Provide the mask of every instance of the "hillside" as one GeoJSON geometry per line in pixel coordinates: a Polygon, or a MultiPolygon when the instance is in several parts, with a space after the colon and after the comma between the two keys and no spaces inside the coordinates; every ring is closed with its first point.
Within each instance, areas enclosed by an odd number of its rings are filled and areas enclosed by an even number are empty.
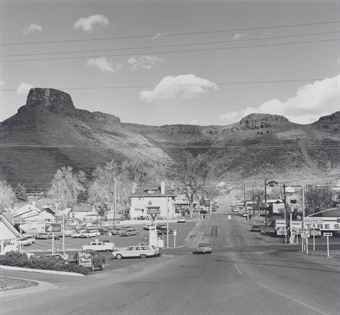
{"type": "Polygon", "coordinates": [[[57,168],[66,165],[89,172],[98,165],[112,159],[125,160],[140,160],[156,167],[162,167],[178,161],[185,149],[195,154],[204,153],[211,166],[212,180],[238,180],[262,178],[267,175],[285,179],[326,179],[340,172],[340,112],[320,118],[317,122],[309,125],[301,125],[293,123],[281,116],[264,114],[250,114],[239,122],[228,126],[210,126],[178,125],[151,126],[123,123],[115,116],[98,112],[91,112],[75,108],[70,95],[54,89],[36,88],[30,90],[26,104],[20,108],[16,114],[0,124],[0,176],[14,185],[20,182],[33,189],[42,189],[46,188],[57,168]]]}

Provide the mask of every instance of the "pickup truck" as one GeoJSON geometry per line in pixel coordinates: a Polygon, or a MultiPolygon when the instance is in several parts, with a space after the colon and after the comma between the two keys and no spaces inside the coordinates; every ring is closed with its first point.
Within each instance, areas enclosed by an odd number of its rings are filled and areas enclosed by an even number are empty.
{"type": "Polygon", "coordinates": [[[88,245],[83,245],[82,248],[83,251],[113,251],[114,249],[114,243],[106,241],[102,241],[96,240],[89,243],[91,244],[88,245]]]}

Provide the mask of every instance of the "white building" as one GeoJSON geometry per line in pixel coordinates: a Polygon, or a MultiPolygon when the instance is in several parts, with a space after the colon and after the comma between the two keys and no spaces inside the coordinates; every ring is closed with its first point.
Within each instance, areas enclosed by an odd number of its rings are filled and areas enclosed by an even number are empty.
{"type": "Polygon", "coordinates": [[[137,191],[130,196],[130,218],[133,219],[144,217],[149,217],[149,212],[152,211],[158,212],[158,218],[174,218],[176,214],[175,213],[175,199],[176,195],[170,191],[166,191],[164,183],[163,183],[158,187],[145,187],[137,191]]]}

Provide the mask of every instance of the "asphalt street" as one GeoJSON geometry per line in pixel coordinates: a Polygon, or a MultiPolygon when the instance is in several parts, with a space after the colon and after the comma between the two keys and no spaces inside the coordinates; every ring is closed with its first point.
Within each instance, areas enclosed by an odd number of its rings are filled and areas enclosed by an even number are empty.
{"type": "Polygon", "coordinates": [[[4,297],[0,297],[0,314],[30,314],[34,315],[45,314],[215,314],[339,314],[340,306],[340,270],[328,267],[326,263],[317,263],[307,259],[295,251],[296,247],[268,244],[254,240],[255,234],[248,232],[244,224],[236,218],[228,220],[227,216],[216,215],[195,229],[191,237],[192,242],[198,239],[210,240],[213,245],[214,251],[212,255],[192,255],[190,249],[184,248],[172,251],[172,255],[162,259],[146,262],[140,267],[124,271],[115,270],[63,282],[55,282],[55,288],[43,292],[4,297]]]}

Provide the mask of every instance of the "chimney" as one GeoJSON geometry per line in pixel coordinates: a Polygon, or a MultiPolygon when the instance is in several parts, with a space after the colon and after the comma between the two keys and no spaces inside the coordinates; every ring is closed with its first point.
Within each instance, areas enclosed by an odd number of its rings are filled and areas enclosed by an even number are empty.
{"type": "Polygon", "coordinates": [[[161,194],[164,195],[165,193],[165,183],[163,180],[161,183],[161,194]]]}

